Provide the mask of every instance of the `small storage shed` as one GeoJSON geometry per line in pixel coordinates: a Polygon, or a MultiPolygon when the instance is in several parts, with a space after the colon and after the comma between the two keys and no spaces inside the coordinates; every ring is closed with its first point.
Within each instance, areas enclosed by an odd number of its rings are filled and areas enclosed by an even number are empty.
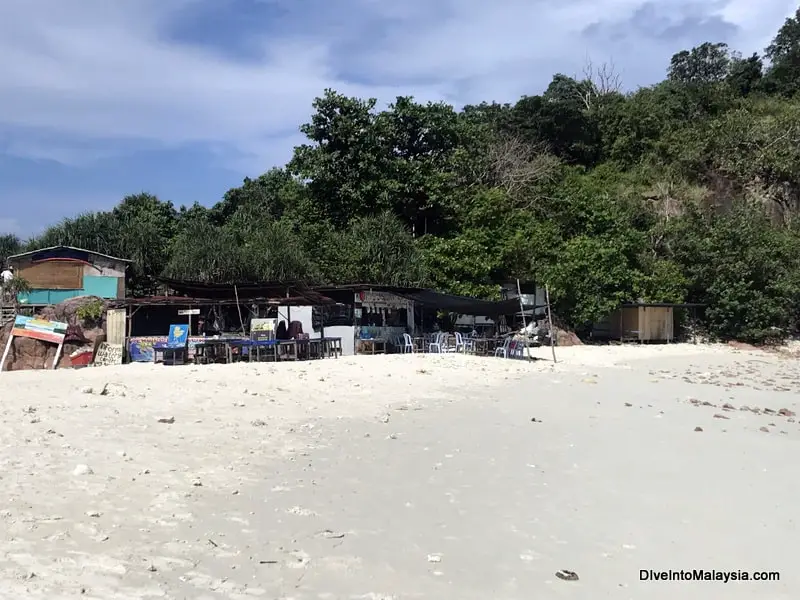
{"type": "Polygon", "coordinates": [[[674,307],[666,305],[659,306],[641,305],[623,306],[618,310],[618,328],[614,337],[618,337],[621,341],[661,341],[670,342],[674,337],[674,307]]]}
{"type": "Polygon", "coordinates": [[[37,307],[55,304],[76,296],[90,295],[108,299],[120,299],[125,297],[125,274],[130,261],[83,249],[66,246],[55,246],[10,256],[7,263],[14,268],[16,273],[29,283],[32,292],[19,296],[20,302],[27,305],[37,307]]]}
{"type": "Polygon", "coordinates": [[[593,326],[592,337],[599,339],[615,339],[624,342],[634,341],[645,342],[672,342],[675,337],[675,309],[696,308],[702,306],[694,304],[647,303],[632,303],[623,305],[604,319],[593,326]]]}

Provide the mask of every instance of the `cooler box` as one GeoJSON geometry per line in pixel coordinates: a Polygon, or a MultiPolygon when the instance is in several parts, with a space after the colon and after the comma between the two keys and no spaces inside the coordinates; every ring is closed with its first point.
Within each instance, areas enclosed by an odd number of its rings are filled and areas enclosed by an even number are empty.
{"type": "Polygon", "coordinates": [[[71,367],[83,367],[87,366],[92,363],[93,355],[93,349],[89,348],[90,349],[81,349],[77,350],[70,355],[71,367]]]}

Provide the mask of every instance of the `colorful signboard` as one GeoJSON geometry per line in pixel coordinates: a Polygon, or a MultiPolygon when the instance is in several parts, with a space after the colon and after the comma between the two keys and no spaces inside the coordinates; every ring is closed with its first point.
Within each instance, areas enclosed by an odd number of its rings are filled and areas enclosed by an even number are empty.
{"type": "Polygon", "coordinates": [[[250,328],[250,335],[252,340],[263,341],[274,340],[277,326],[277,319],[273,318],[256,318],[251,319],[250,328]]]}
{"type": "Polygon", "coordinates": [[[67,331],[68,324],[60,322],[52,321],[20,315],[17,314],[11,334],[20,337],[26,337],[56,344],[62,344],[67,331]]]}
{"type": "Polygon", "coordinates": [[[187,326],[183,324],[172,324],[170,327],[166,345],[170,347],[175,347],[186,346],[187,344],[189,332],[187,326]]]}
{"type": "Polygon", "coordinates": [[[4,351],[0,360],[0,372],[3,368],[15,337],[25,337],[42,341],[53,343],[58,345],[53,361],[52,369],[55,369],[58,363],[60,358],[65,336],[67,332],[68,324],[64,323],[20,315],[16,315],[14,325],[9,335],[4,351]]]}

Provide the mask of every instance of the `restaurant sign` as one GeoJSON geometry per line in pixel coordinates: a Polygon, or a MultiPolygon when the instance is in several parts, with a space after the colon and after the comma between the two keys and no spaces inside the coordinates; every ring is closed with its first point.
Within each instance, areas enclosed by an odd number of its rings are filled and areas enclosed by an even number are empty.
{"type": "Polygon", "coordinates": [[[398,296],[390,293],[370,291],[362,291],[357,293],[355,299],[356,303],[360,303],[369,310],[382,309],[410,309],[412,304],[410,300],[398,296]]]}

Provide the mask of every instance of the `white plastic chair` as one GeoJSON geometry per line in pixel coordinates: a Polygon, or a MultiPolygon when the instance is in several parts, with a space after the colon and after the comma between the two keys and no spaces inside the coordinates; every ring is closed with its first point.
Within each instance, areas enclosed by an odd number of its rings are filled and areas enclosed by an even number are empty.
{"type": "Polygon", "coordinates": [[[445,334],[443,333],[437,333],[434,339],[434,341],[428,344],[428,352],[442,353],[442,344],[445,334]]]}
{"type": "Polygon", "coordinates": [[[475,350],[475,340],[473,339],[471,334],[467,334],[462,336],[464,347],[464,352],[469,353],[473,353],[475,350]]]}
{"type": "Polygon", "coordinates": [[[509,358],[509,351],[511,342],[511,338],[506,338],[502,347],[496,348],[495,353],[495,357],[509,358]]]}
{"type": "Polygon", "coordinates": [[[401,348],[403,353],[413,353],[414,349],[412,337],[407,333],[402,333],[402,343],[401,348]]]}
{"type": "Polygon", "coordinates": [[[464,352],[465,348],[465,345],[462,334],[459,332],[455,332],[455,345],[454,352],[464,352]]]}

